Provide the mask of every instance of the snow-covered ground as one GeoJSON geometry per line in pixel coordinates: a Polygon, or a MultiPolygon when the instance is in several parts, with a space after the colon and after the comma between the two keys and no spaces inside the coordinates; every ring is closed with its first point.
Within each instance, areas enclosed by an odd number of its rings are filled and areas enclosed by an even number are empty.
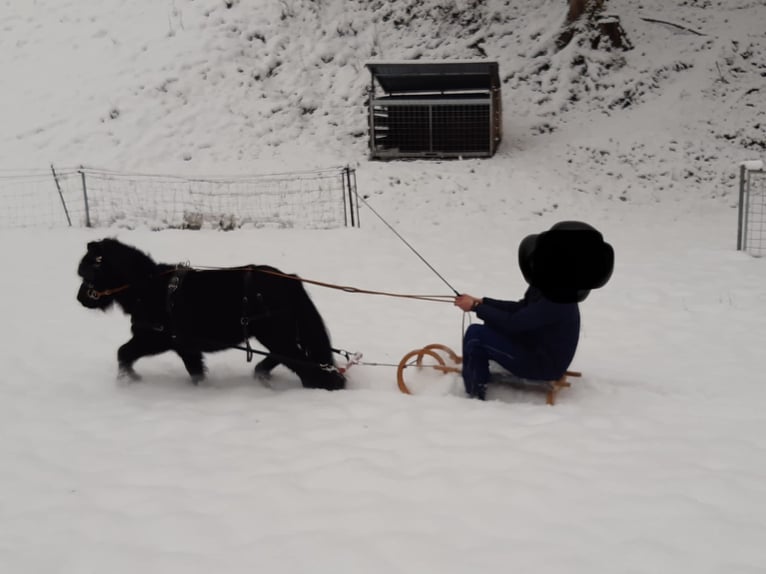
{"type": "MultiPolygon", "coordinates": [[[[470,14],[457,2],[172,1],[3,2],[0,14],[0,173],[59,165],[191,174],[264,172],[353,164],[361,193],[458,291],[509,298],[521,297],[525,286],[515,260],[518,241],[563,219],[582,219],[598,227],[617,251],[614,278],[582,304],[583,331],[573,366],[585,374],[549,408],[540,394],[494,388],[487,403],[464,399],[455,376],[420,374],[413,397],[398,393],[393,366],[358,365],[350,370],[348,392],[304,391],[288,371],[277,371],[270,389],[253,380],[242,352],[209,355],[209,380],[201,388],[190,385],[180,360],[168,354],[138,362],[143,383],[116,383],[116,350],[129,336],[129,320],[118,312],[89,312],[76,302],[76,265],[89,240],[111,234],[148,252],[159,261],[221,266],[265,262],[309,278],[371,289],[412,293],[451,293],[365,206],[361,229],[204,231],[28,228],[0,230],[0,459],[0,563],[3,571],[31,573],[136,572],[508,572],[763,572],[766,567],[766,456],[762,346],[766,336],[766,266],[735,249],[738,162],[763,158],[764,3],[760,1],[611,2],[635,48],[628,53],[587,53],[598,61],[581,80],[567,69],[576,49],[557,56],[546,50],[565,12],[562,1],[478,2],[470,14]],[[505,116],[503,145],[492,160],[371,163],[367,161],[364,104],[367,60],[479,57],[500,61],[505,116]],[[640,18],[664,19],[705,36],[640,18]]],[[[350,294],[308,285],[338,347],[363,352],[366,363],[395,363],[409,350],[435,341],[459,348],[464,316],[447,304],[350,294]]]]}

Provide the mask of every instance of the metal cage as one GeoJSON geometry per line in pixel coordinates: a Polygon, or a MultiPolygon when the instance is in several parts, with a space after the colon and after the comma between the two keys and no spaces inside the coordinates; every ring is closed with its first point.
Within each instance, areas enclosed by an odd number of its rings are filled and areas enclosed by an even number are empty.
{"type": "Polygon", "coordinates": [[[766,255],[766,172],[764,168],[764,162],[760,160],[744,162],[740,165],[740,188],[739,199],[737,249],[747,252],[754,256],[759,257],[766,255]]]}
{"type": "Polygon", "coordinates": [[[416,158],[485,157],[493,156],[501,140],[502,111],[497,62],[449,62],[433,63],[417,62],[396,64],[382,63],[366,64],[372,75],[369,102],[369,130],[370,156],[374,159],[416,158]]]}

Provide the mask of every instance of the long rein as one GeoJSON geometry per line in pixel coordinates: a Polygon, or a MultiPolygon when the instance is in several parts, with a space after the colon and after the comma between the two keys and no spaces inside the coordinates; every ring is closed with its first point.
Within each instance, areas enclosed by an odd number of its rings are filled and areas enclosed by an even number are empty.
{"type": "Polygon", "coordinates": [[[345,285],[341,285],[317,280],[304,278],[299,276],[264,269],[260,269],[254,266],[247,266],[228,268],[199,266],[201,267],[191,267],[190,270],[207,270],[230,271],[252,271],[256,272],[324,287],[343,291],[349,293],[354,293],[394,297],[436,302],[449,303],[454,301],[455,295],[437,295],[407,294],[365,289],[345,285]]]}
{"type": "MultiPolygon", "coordinates": [[[[155,278],[174,273],[180,270],[191,271],[207,271],[256,272],[324,287],[343,291],[349,293],[354,293],[385,296],[446,303],[454,301],[455,295],[437,295],[407,294],[365,289],[305,278],[298,276],[264,269],[260,269],[255,266],[225,267],[190,266],[185,264],[181,264],[149,278],[155,278]]],[[[132,282],[117,287],[93,292],[96,296],[110,296],[129,289],[133,286],[132,282]]]]}

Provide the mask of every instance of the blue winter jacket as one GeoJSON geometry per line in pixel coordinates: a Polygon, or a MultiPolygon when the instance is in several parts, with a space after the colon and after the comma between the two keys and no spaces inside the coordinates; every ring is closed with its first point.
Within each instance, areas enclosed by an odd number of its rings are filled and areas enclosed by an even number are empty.
{"type": "Polygon", "coordinates": [[[551,380],[560,378],[570,365],[575,354],[579,338],[580,324],[579,308],[577,303],[555,303],[545,298],[539,290],[529,287],[521,301],[505,301],[484,297],[482,303],[476,309],[477,316],[484,321],[487,326],[498,331],[506,336],[512,344],[527,350],[530,354],[530,361],[514,375],[525,378],[544,380],[551,380]]]}

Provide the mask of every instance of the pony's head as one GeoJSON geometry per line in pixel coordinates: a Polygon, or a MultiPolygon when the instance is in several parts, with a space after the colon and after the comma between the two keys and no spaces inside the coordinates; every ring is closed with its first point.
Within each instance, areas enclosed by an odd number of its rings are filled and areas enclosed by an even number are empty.
{"type": "Polygon", "coordinates": [[[77,295],[77,300],[86,308],[107,310],[115,300],[108,290],[114,287],[111,283],[111,262],[104,260],[103,240],[96,242],[88,242],[87,251],[80,261],[78,268],[78,275],[83,279],[77,295]]]}
{"type": "Polygon", "coordinates": [[[115,239],[108,238],[98,241],[88,242],[87,251],[78,265],[78,275],[83,279],[77,295],[77,300],[86,308],[106,310],[115,302],[115,296],[140,278],[144,278],[152,273],[155,266],[150,258],[134,248],[121,243],[115,239]]]}

